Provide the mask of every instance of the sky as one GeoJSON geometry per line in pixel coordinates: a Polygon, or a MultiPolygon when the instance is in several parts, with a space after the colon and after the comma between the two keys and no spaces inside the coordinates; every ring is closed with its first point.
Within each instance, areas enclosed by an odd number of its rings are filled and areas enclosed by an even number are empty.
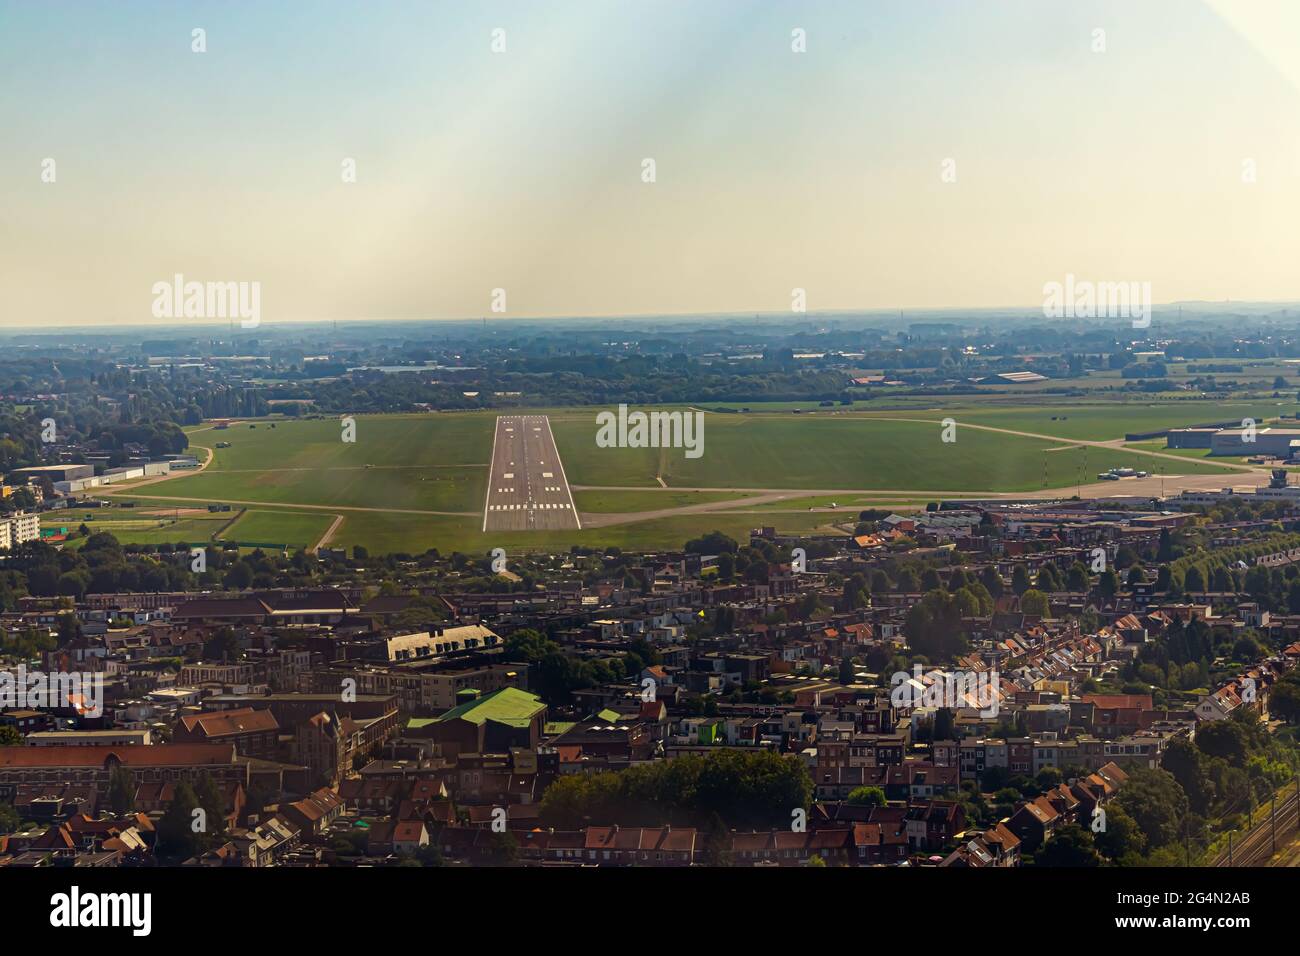
{"type": "Polygon", "coordinates": [[[0,0],[0,325],[178,324],[194,320],[153,317],[154,284],[180,274],[188,281],[260,283],[261,321],[491,317],[495,289],[508,317],[788,311],[801,288],[809,311],[1039,306],[1044,284],[1065,279],[1150,282],[1153,300],[1300,300],[1296,231],[1300,204],[1300,5],[1283,0],[707,0],[538,0],[164,3],[0,0]],[[206,52],[192,51],[194,29],[205,30],[206,52]],[[794,30],[806,35],[806,52],[792,51],[794,30]],[[356,182],[344,182],[344,161],[355,161],[356,182]],[[493,51],[494,30],[504,31],[505,51],[493,51]]]}

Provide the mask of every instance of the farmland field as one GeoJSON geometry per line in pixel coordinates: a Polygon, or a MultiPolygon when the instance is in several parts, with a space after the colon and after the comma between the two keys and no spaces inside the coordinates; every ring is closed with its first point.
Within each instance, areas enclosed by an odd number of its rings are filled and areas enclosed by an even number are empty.
{"type": "MultiPolygon", "coordinates": [[[[743,538],[753,524],[775,524],[780,531],[836,530],[864,507],[915,509],[934,497],[1075,490],[1109,468],[1128,467],[1168,476],[1242,476],[1241,465],[1165,453],[1157,441],[1121,447],[1124,434],[1218,420],[1267,417],[1285,410],[1274,404],[1173,399],[1049,405],[976,400],[941,413],[920,402],[906,411],[808,407],[797,416],[785,405],[753,405],[751,413],[705,413],[703,456],[689,460],[682,449],[599,448],[595,442],[597,408],[546,409],[578,512],[585,516],[582,531],[481,533],[496,414],[484,412],[355,416],[355,442],[347,442],[338,419],[271,419],[188,429],[194,450],[211,449],[211,460],[203,471],[103,490],[100,496],[117,501],[135,500],[164,509],[200,509],[213,502],[249,510],[219,538],[311,547],[341,515],[330,546],[364,545],[373,552],[563,547],[573,544],[668,548],[714,527],[743,538]],[[941,418],[956,420],[955,442],[943,442],[941,418]]],[[[232,519],[231,513],[184,515],[180,519],[100,518],[125,541],[148,542],[207,539],[232,519]]]]}

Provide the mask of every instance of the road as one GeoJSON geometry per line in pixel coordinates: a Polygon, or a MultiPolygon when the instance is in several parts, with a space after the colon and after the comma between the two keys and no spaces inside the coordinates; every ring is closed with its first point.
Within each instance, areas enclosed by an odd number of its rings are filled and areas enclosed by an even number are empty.
{"type": "Polygon", "coordinates": [[[309,553],[313,554],[317,554],[321,548],[326,546],[332,539],[345,520],[345,515],[338,514],[334,516],[334,520],[320,539],[309,549],[309,553]]]}
{"type": "Polygon", "coordinates": [[[483,531],[560,530],[577,530],[581,526],[547,416],[543,415],[498,416],[496,423],[492,459],[484,508],[483,531]]]}

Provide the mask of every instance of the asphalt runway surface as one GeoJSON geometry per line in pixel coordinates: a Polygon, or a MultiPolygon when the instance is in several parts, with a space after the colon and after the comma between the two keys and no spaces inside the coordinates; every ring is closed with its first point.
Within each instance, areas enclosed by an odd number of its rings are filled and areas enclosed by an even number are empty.
{"type": "Polygon", "coordinates": [[[543,415],[498,416],[496,422],[493,451],[484,511],[483,531],[578,530],[581,526],[547,416],[543,415]]]}

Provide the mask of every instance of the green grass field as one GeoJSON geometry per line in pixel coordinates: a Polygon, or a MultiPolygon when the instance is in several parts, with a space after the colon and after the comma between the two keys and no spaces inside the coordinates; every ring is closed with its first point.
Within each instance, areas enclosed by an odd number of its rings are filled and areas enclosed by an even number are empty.
{"type": "Polygon", "coordinates": [[[1158,402],[1109,403],[1069,406],[1013,406],[1009,407],[961,406],[920,416],[911,411],[871,413],[883,418],[935,418],[952,417],[959,423],[968,423],[1081,441],[1103,441],[1122,438],[1128,433],[1140,433],[1213,421],[1239,420],[1249,417],[1259,422],[1294,408],[1293,404],[1282,407],[1256,402],[1207,402],[1191,400],[1166,400],[1158,402]]]}
{"type": "Polygon", "coordinates": [[[574,503],[580,513],[631,513],[681,507],[715,502],[740,500],[750,496],[737,492],[699,492],[666,490],[654,491],[602,491],[581,491],[574,493],[574,503]]]}
{"type": "Polygon", "coordinates": [[[774,512],[796,512],[805,511],[809,508],[829,508],[835,504],[838,514],[826,516],[835,520],[853,520],[859,511],[868,509],[901,510],[914,510],[924,508],[928,500],[905,497],[891,497],[847,495],[822,495],[824,496],[793,497],[779,501],[746,507],[742,509],[751,513],[774,512]]]}
{"type": "MultiPolygon", "coordinates": [[[[156,544],[180,542],[193,543],[207,542],[232,515],[211,515],[174,517],[141,515],[125,509],[97,509],[93,512],[73,509],[61,514],[42,516],[42,528],[66,527],[73,533],[84,523],[91,533],[110,532],[123,543],[156,544]]],[[[79,546],[84,539],[71,541],[72,546],[79,546]]]]}
{"type": "MultiPolygon", "coordinates": [[[[1060,448],[1061,442],[964,427],[957,413],[956,441],[944,443],[941,424],[856,415],[818,416],[712,415],[705,416],[703,456],[689,460],[680,449],[613,449],[596,447],[594,417],[567,416],[551,423],[571,482],[580,485],[647,485],[660,474],[669,486],[691,488],[871,489],[908,492],[1007,492],[1041,490],[1094,480],[1096,473],[1118,466],[1151,470],[1152,458],[1113,448],[1060,448]]],[[[1184,474],[1228,473],[1220,465],[1190,461],[1179,469],[1184,474]]]]}
{"type": "Polygon", "coordinates": [[[312,547],[330,526],[334,519],[331,514],[250,509],[244,512],[234,523],[219,534],[217,540],[235,542],[242,544],[284,545],[291,549],[312,547]]]}
{"type": "MultiPolygon", "coordinates": [[[[1109,468],[1125,466],[1168,474],[1232,474],[1223,464],[1190,454],[1182,462],[1140,453],[1163,443],[1144,443],[1131,449],[1070,444],[1121,439],[1128,433],[1250,416],[1260,421],[1287,408],[1261,403],[1217,402],[1162,397],[1151,401],[1067,403],[975,401],[941,410],[919,403],[909,410],[821,409],[811,405],[751,406],[750,414],[706,413],[703,457],[688,460],[681,449],[606,449],[595,446],[597,408],[540,409],[551,421],[580,514],[615,516],[708,503],[736,503],[754,492],[728,489],[783,489],[808,491],[785,501],[641,521],[623,521],[577,532],[480,533],[495,413],[356,416],[356,442],[344,442],[339,420],[265,419],[220,430],[204,426],[188,429],[194,446],[214,449],[212,462],[205,471],[133,488],[120,486],[104,494],[165,508],[201,508],[213,501],[250,509],[221,538],[309,547],[321,538],[337,513],[346,519],[330,543],[335,546],[363,545],[373,552],[510,548],[564,548],[576,544],[634,548],[671,547],[715,527],[741,538],[763,521],[794,533],[851,521],[862,508],[916,509],[935,496],[1068,489],[1109,468]],[[957,421],[956,442],[943,443],[939,421],[948,416],[957,421]],[[983,425],[1046,436],[1039,438],[969,427],[983,425]],[[806,511],[835,502],[839,513],[806,511]],[[797,406],[809,411],[795,416],[787,408],[797,406]]],[[[147,519],[115,509],[96,513],[96,521],[128,541],[205,540],[231,519],[232,513],[147,519]]],[[[81,520],[69,514],[51,520],[76,526],[81,520]]]]}
{"type": "Polygon", "coordinates": [[[481,509],[484,500],[494,417],[481,414],[443,415],[356,416],[355,442],[344,442],[339,420],[280,420],[190,433],[193,444],[215,449],[212,463],[203,472],[165,482],[168,495],[214,501],[353,506],[469,513],[481,509]],[[230,442],[230,448],[216,448],[217,442],[230,442]]]}
{"type": "Polygon", "coordinates": [[[373,553],[403,551],[416,554],[433,547],[445,554],[455,551],[471,554],[486,554],[494,547],[504,547],[508,553],[538,550],[566,551],[573,545],[592,547],[618,547],[628,550],[680,548],[685,541],[716,529],[744,542],[751,529],[764,524],[775,525],[783,532],[843,533],[830,525],[852,515],[802,514],[783,516],[779,521],[772,517],[712,511],[706,514],[676,516],[578,531],[532,532],[495,532],[488,535],[481,534],[481,519],[433,516],[415,521],[378,513],[349,517],[331,545],[349,547],[361,543],[373,553]]]}

